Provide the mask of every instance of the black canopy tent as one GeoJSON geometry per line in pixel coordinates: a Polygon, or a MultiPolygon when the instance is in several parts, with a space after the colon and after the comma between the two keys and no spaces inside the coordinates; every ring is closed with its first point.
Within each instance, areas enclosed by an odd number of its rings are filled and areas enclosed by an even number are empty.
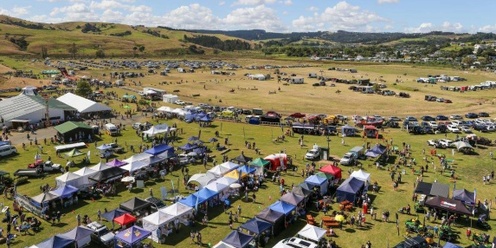
{"type": "Polygon", "coordinates": [[[428,196],[441,196],[447,198],[449,195],[449,185],[435,182],[433,183],[419,182],[414,192],[418,194],[422,194],[428,196]]]}
{"type": "Polygon", "coordinates": [[[111,167],[106,169],[105,169],[96,173],[89,177],[89,181],[90,180],[101,183],[102,182],[106,182],[113,181],[119,179],[124,175],[129,172],[119,167],[111,167]]]}
{"type": "Polygon", "coordinates": [[[136,197],[133,198],[125,202],[120,204],[119,207],[120,209],[131,212],[131,213],[135,213],[139,211],[144,210],[151,207],[151,203],[136,197]]]}
{"type": "Polygon", "coordinates": [[[263,210],[255,216],[259,219],[264,220],[272,224],[272,231],[274,236],[278,235],[278,234],[284,230],[285,230],[285,224],[284,226],[285,220],[285,215],[282,213],[272,210],[270,208],[266,208],[263,210]]]}
{"type": "Polygon", "coordinates": [[[434,196],[436,197],[430,197],[426,200],[425,205],[433,208],[463,215],[471,215],[471,213],[465,206],[461,201],[447,198],[439,196],[434,196]]]}
{"type": "Polygon", "coordinates": [[[429,195],[430,195],[431,187],[432,189],[432,184],[430,183],[422,182],[418,182],[417,186],[414,192],[418,194],[429,195]]]}
{"type": "Polygon", "coordinates": [[[453,199],[462,201],[464,203],[467,205],[474,205],[475,203],[475,193],[473,192],[468,191],[465,189],[461,189],[459,190],[454,190],[453,195],[453,199]]]}

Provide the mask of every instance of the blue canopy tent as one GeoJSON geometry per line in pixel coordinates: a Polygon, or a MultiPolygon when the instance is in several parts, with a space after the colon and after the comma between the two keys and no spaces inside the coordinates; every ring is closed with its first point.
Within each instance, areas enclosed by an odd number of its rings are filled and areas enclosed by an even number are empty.
{"type": "Polygon", "coordinates": [[[442,247],[445,248],[462,248],[462,246],[459,246],[449,242],[448,242],[442,247]]]}
{"type": "Polygon", "coordinates": [[[199,198],[202,202],[207,201],[211,199],[217,195],[218,195],[218,192],[212,190],[207,188],[202,188],[202,189],[198,191],[193,194],[194,195],[199,198]]]}
{"type": "Polygon", "coordinates": [[[58,248],[73,247],[75,241],[67,238],[60,235],[56,235],[43,241],[36,245],[34,245],[38,248],[58,248]]]}
{"type": "Polygon", "coordinates": [[[151,232],[137,226],[133,226],[129,228],[116,234],[114,238],[115,238],[115,247],[133,247],[140,242],[150,236],[151,236],[151,232]]]}
{"type": "Polygon", "coordinates": [[[73,194],[79,191],[79,189],[70,185],[67,184],[63,186],[51,191],[51,193],[62,198],[68,198],[72,197],[73,194]]]}
{"type": "Polygon", "coordinates": [[[380,144],[378,144],[376,145],[370,149],[366,151],[365,155],[368,157],[374,157],[372,158],[378,157],[384,153],[387,149],[387,147],[380,144]]]}
{"type": "Polygon", "coordinates": [[[207,151],[205,147],[200,147],[193,149],[193,152],[197,153],[199,155],[205,154],[207,151]]]}
{"type": "Polygon", "coordinates": [[[248,247],[249,243],[255,238],[253,236],[242,233],[236,230],[234,230],[229,234],[222,240],[223,242],[232,246],[236,248],[241,248],[248,247]]]}
{"type": "Polygon", "coordinates": [[[240,226],[241,229],[244,229],[248,231],[257,235],[258,235],[272,228],[272,224],[266,221],[256,218],[252,218],[240,226]]]}
{"type": "Polygon", "coordinates": [[[256,217],[262,220],[264,220],[272,224],[273,226],[272,230],[274,237],[285,229],[285,218],[284,214],[270,209],[271,208],[266,208],[256,215],[256,217]]]}
{"type": "Polygon", "coordinates": [[[360,194],[361,190],[363,190],[365,182],[355,178],[348,178],[337,188],[336,193],[336,197],[338,202],[342,201],[347,200],[354,203],[357,195],[360,194]]]}
{"type": "Polygon", "coordinates": [[[178,201],[181,203],[190,207],[196,208],[197,204],[201,204],[206,201],[206,199],[200,198],[195,195],[192,194],[187,197],[180,200],[178,201]]]}
{"type": "Polygon", "coordinates": [[[212,119],[206,115],[202,117],[198,120],[201,122],[212,122],[212,119]]]}
{"type": "Polygon", "coordinates": [[[77,247],[83,247],[91,242],[91,236],[94,232],[93,230],[83,226],[78,226],[67,232],[61,234],[61,236],[68,239],[73,240],[77,243],[77,247]]]}
{"type": "Polygon", "coordinates": [[[110,222],[111,222],[116,218],[120,216],[126,214],[124,213],[129,213],[128,211],[127,211],[119,208],[115,209],[105,213],[102,213],[101,217],[106,220],[110,222]]]}
{"type": "Polygon", "coordinates": [[[168,157],[172,157],[174,153],[174,148],[165,144],[162,144],[155,146],[145,151],[145,153],[147,153],[155,156],[156,155],[161,154],[165,152],[169,153],[168,154],[168,157]]]}
{"type": "Polygon", "coordinates": [[[309,185],[309,186],[314,187],[319,187],[320,193],[322,195],[326,194],[328,189],[328,183],[329,183],[327,178],[318,176],[317,175],[313,175],[309,177],[303,181],[309,185]]]}
{"type": "Polygon", "coordinates": [[[453,199],[462,201],[464,204],[469,205],[474,205],[475,203],[475,193],[473,192],[468,191],[464,189],[460,189],[458,190],[454,190],[453,195],[453,199]]]}
{"type": "Polygon", "coordinates": [[[256,168],[244,165],[245,166],[242,166],[237,169],[240,174],[241,177],[243,177],[250,174],[254,174],[256,172],[256,168]]]}
{"type": "Polygon", "coordinates": [[[274,211],[279,212],[287,216],[291,214],[292,211],[296,209],[296,206],[290,204],[279,200],[269,206],[270,209],[274,211]]]}

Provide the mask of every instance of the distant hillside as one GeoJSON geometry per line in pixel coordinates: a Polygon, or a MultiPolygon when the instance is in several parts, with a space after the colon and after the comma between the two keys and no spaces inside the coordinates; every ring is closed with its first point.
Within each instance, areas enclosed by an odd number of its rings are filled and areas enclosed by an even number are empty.
{"type": "Polygon", "coordinates": [[[240,38],[230,37],[220,34],[208,34],[205,38],[216,41],[216,46],[209,47],[210,42],[202,43],[203,39],[194,39],[197,34],[193,32],[141,26],[133,26],[113,23],[83,22],[72,22],[55,24],[37,23],[7,16],[0,14],[0,35],[4,39],[0,39],[0,55],[38,55],[42,57],[52,56],[62,56],[66,57],[79,56],[93,57],[97,56],[104,57],[133,57],[200,54],[208,54],[219,53],[225,46],[230,51],[251,49],[252,43],[240,38]],[[183,39],[190,36],[191,40],[183,39]],[[226,41],[226,45],[221,45],[226,41]]]}

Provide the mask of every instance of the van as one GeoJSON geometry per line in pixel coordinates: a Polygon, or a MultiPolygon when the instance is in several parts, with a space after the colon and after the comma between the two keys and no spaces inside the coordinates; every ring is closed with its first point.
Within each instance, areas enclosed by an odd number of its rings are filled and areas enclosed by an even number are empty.
{"type": "Polygon", "coordinates": [[[258,115],[260,116],[264,114],[263,110],[259,108],[253,108],[252,111],[253,115],[258,115]]]}
{"type": "Polygon", "coordinates": [[[356,146],[352,148],[349,152],[355,154],[355,157],[358,159],[363,158],[365,155],[365,150],[363,146],[356,146]]]}
{"type": "Polygon", "coordinates": [[[10,145],[3,145],[1,146],[0,147],[0,157],[3,157],[18,153],[17,152],[17,150],[14,146],[10,145]]]}
{"type": "Polygon", "coordinates": [[[108,134],[112,136],[115,136],[119,134],[119,130],[118,129],[114,124],[108,123],[109,124],[105,124],[105,129],[107,133],[108,134]]]}

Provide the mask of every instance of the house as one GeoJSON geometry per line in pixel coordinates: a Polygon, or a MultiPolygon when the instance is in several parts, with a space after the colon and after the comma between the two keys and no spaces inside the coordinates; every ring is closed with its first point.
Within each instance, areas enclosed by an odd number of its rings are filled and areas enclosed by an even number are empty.
{"type": "Polygon", "coordinates": [[[289,83],[294,84],[304,84],[304,78],[302,77],[291,77],[289,81],[289,83]]]}

